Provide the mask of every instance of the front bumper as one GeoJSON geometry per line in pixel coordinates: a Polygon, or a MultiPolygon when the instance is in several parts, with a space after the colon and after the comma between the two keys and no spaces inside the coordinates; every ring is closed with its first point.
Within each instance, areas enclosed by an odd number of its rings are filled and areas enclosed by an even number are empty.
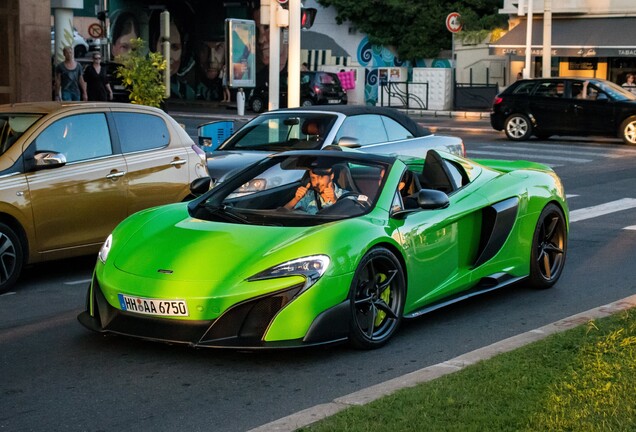
{"type": "Polygon", "coordinates": [[[340,342],[347,340],[349,328],[350,304],[348,299],[318,315],[303,338],[286,340],[266,341],[265,336],[272,322],[283,308],[294,299],[303,286],[297,285],[290,288],[252,299],[234,305],[214,320],[204,321],[183,320],[171,318],[150,317],[120,310],[110,305],[104,296],[95,277],[88,290],[86,310],[78,315],[79,322],[87,328],[95,332],[119,334],[148,340],[202,347],[245,349],[262,349],[289,348],[322,345],[340,342]]]}

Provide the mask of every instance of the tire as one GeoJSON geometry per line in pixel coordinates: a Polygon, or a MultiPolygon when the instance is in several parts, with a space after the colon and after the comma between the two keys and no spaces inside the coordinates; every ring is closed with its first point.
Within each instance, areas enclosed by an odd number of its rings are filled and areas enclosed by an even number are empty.
{"type": "Polygon", "coordinates": [[[87,51],[86,48],[82,45],[76,45],[74,49],[74,57],[80,59],[78,58],[82,58],[86,55],[87,51]]]}
{"type": "Polygon", "coordinates": [[[311,99],[302,99],[300,105],[302,107],[307,107],[315,105],[311,99]]]}
{"type": "Polygon", "coordinates": [[[263,100],[259,97],[255,97],[250,101],[250,106],[251,110],[255,113],[262,113],[264,110],[265,104],[263,100]]]}
{"type": "Polygon", "coordinates": [[[619,137],[623,139],[624,143],[630,145],[636,145],[636,116],[632,116],[623,121],[620,128],[619,137]]]}
{"type": "Polygon", "coordinates": [[[388,341],[398,328],[402,320],[405,297],[405,281],[401,264],[392,252],[384,248],[375,248],[368,252],[362,259],[354,275],[349,295],[351,307],[350,329],[349,336],[351,345],[359,349],[373,349],[381,347],[388,341]]]}
{"type": "Polygon", "coordinates": [[[23,247],[18,237],[12,228],[0,222],[0,293],[7,292],[16,282],[21,272],[24,262],[23,247]]]}
{"type": "Polygon", "coordinates": [[[544,289],[549,288],[555,284],[561,275],[565,261],[567,249],[567,232],[565,218],[563,212],[557,205],[550,203],[543,210],[540,215],[534,232],[532,245],[529,280],[531,286],[536,289],[544,289]]]}
{"type": "Polygon", "coordinates": [[[522,114],[513,114],[505,120],[504,127],[505,132],[507,136],[510,140],[516,141],[520,141],[527,140],[532,134],[533,127],[528,117],[522,114]]]}

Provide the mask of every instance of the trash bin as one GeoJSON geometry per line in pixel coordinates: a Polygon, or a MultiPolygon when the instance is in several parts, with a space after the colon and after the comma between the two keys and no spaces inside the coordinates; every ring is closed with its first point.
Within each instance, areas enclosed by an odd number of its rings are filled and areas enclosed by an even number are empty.
{"type": "Polygon", "coordinates": [[[206,152],[210,152],[215,150],[233,133],[234,125],[232,121],[212,121],[214,122],[205,123],[198,126],[198,145],[206,152]]]}

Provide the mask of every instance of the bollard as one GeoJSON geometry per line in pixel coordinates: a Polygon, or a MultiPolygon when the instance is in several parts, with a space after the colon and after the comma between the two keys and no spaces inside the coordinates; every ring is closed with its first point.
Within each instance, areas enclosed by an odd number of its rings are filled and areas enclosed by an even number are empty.
{"type": "Polygon", "coordinates": [[[242,88],[239,88],[239,89],[236,96],[237,108],[237,114],[241,116],[245,115],[244,114],[245,108],[245,94],[242,88]]]}

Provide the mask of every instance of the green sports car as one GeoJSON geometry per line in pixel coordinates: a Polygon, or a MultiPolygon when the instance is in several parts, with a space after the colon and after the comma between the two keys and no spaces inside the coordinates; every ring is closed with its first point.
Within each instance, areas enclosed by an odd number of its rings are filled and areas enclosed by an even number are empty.
{"type": "Polygon", "coordinates": [[[86,309],[77,319],[90,330],[195,346],[243,348],[278,348],[317,345],[349,340],[357,348],[376,348],[388,342],[404,318],[412,318],[457,301],[521,281],[539,290],[554,285],[563,271],[567,248],[568,212],[562,182],[550,168],[533,162],[482,160],[478,162],[429,149],[425,160],[325,150],[288,152],[272,155],[242,170],[190,202],[157,207],[134,214],[117,227],[102,246],[88,293],[86,309]]]}

